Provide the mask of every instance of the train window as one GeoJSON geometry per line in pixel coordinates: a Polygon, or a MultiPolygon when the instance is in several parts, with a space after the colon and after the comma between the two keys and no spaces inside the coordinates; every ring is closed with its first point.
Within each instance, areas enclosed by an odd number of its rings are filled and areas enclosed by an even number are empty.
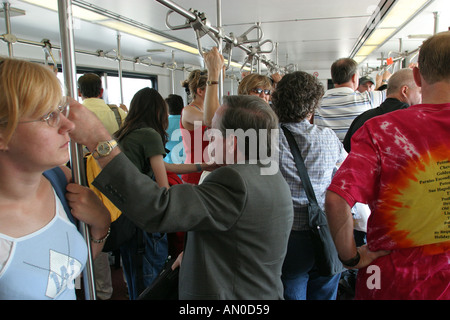
{"type": "MultiPolygon", "coordinates": [[[[123,75],[122,78],[123,102],[128,108],[135,93],[144,87],[157,88],[156,76],[144,76],[140,77],[137,75],[123,75]]],[[[95,70],[82,70],[82,73],[77,73],[77,79],[87,72],[92,72],[98,74],[102,79],[104,94],[103,98],[106,103],[119,105],[121,102],[120,83],[119,78],[116,74],[107,74],[106,80],[102,73],[100,73],[95,70]]],[[[64,80],[62,72],[58,72],[58,77],[63,87],[63,92],[65,92],[64,87],[64,80]]]]}
{"type": "MultiPolygon", "coordinates": [[[[153,88],[153,82],[149,79],[136,78],[122,77],[123,98],[123,102],[128,108],[130,105],[130,103],[135,93],[144,87],[148,87],[153,88]]],[[[113,76],[107,76],[107,91],[104,98],[107,103],[119,105],[121,102],[120,86],[119,77],[113,76]]]]}

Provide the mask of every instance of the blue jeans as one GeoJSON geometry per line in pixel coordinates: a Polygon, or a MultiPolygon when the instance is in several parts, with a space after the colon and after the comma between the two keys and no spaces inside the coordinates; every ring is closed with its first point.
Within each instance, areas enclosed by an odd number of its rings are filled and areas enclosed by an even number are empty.
{"type": "Polygon", "coordinates": [[[282,279],[284,286],[284,298],[287,300],[335,300],[336,298],[340,274],[328,277],[319,275],[315,266],[315,260],[309,231],[291,231],[289,239],[287,253],[282,269],[282,279]]]}
{"type": "Polygon", "coordinates": [[[125,276],[128,288],[129,296],[130,300],[136,300],[145,288],[151,285],[163,268],[168,255],[168,246],[167,235],[164,233],[149,233],[143,232],[143,244],[138,242],[139,237],[136,235],[120,247],[120,252],[125,276]],[[137,269],[140,262],[142,263],[142,273],[139,278],[137,269]],[[138,254],[138,250],[144,250],[143,254],[138,254]]]}

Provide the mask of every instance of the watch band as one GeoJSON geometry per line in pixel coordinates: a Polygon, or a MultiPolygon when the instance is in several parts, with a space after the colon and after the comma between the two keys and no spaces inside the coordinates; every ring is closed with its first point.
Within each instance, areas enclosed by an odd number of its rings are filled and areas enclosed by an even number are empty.
{"type": "Polygon", "coordinates": [[[342,263],[344,266],[349,267],[354,267],[359,264],[360,259],[360,255],[358,250],[357,249],[357,254],[352,258],[348,260],[342,260],[339,256],[339,259],[342,263]]]}
{"type": "Polygon", "coordinates": [[[206,83],[208,86],[213,85],[219,84],[219,81],[214,81],[208,80],[206,83]]]}
{"type": "Polygon", "coordinates": [[[97,160],[102,157],[108,156],[118,145],[117,141],[113,139],[111,140],[99,142],[96,148],[92,153],[92,156],[97,160]],[[109,145],[109,149],[106,153],[102,154],[103,153],[99,152],[99,148],[102,144],[106,144],[105,143],[109,145]]]}

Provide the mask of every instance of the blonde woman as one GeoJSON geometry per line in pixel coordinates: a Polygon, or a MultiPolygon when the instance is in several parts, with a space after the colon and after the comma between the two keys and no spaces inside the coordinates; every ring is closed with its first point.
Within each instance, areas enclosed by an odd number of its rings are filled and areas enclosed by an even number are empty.
{"type": "Polygon", "coordinates": [[[258,96],[263,99],[269,104],[272,88],[272,86],[270,78],[266,76],[254,73],[248,75],[243,78],[238,87],[238,95],[251,95],[258,96]]]}
{"type": "Polygon", "coordinates": [[[71,210],[68,215],[64,209],[67,202],[56,193],[58,188],[64,190],[71,174],[67,167],[58,167],[69,160],[69,132],[74,129],[74,125],[67,117],[69,107],[61,104],[62,96],[60,83],[52,71],[43,65],[12,59],[0,59],[0,300],[11,299],[75,299],[74,279],[80,274],[86,262],[87,250],[85,242],[73,223],[68,220],[72,215],[89,225],[92,238],[92,249],[95,256],[102,248],[109,231],[110,218],[109,213],[94,193],[87,188],[74,184],[67,189],[73,192],[67,199],[71,210]],[[43,173],[53,172],[62,176],[62,183],[57,184],[43,173]]]}

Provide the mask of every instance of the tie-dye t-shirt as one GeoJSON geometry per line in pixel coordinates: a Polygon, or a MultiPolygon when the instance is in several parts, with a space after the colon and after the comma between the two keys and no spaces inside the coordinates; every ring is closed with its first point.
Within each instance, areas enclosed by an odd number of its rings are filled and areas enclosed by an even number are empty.
{"type": "Polygon", "coordinates": [[[381,277],[381,289],[375,288],[367,283],[372,275],[363,268],[358,274],[357,297],[362,298],[434,299],[439,298],[450,299],[450,104],[431,105],[423,104],[397,111],[369,120],[352,138],[352,151],[336,174],[329,188],[344,198],[351,207],[356,201],[369,204],[371,211],[367,227],[367,240],[369,248],[373,251],[382,250],[392,250],[390,255],[375,260],[373,264],[380,267],[381,277]]]}

